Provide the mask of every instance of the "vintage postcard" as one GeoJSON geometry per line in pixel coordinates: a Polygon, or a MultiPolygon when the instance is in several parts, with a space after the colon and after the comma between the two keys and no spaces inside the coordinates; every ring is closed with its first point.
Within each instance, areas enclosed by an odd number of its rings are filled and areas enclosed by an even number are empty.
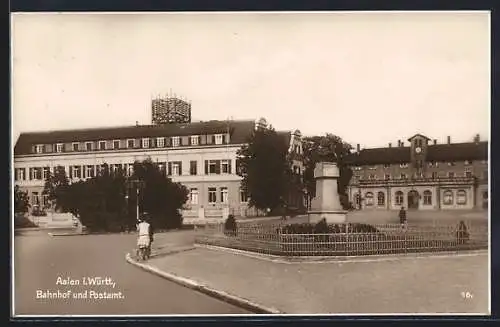
{"type": "Polygon", "coordinates": [[[12,150],[13,256],[12,317],[109,316],[397,315],[490,315],[490,168],[490,13],[478,11],[458,12],[304,12],[16,13],[11,15],[12,83],[12,150]]]}

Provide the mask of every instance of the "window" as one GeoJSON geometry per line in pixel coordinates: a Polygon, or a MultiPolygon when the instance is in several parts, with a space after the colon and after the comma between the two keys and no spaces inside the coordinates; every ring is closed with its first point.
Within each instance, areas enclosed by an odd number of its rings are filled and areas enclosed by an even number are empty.
{"type": "Polygon", "coordinates": [[[190,191],[190,203],[197,206],[198,202],[199,193],[197,188],[191,188],[190,191]]]}
{"type": "Polygon", "coordinates": [[[432,172],[432,177],[433,179],[437,179],[439,176],[438,172],[432,172]]]}
{"type": "Polygon", "coordinates": [[[433,162],[428,162],[428,167],[433,167],[433,162]]]}
{"type": "Polygon", "coordinates": [[[472,178],[472,173],[471,168],[467,167],[466,167],[464,172],[464,176],[468,178],[472,178]]]}
{"type": "Polygon", "coordinates": [[[210,161],[205,161],[205,173],[208,174],[220,174],[220,161],[216,160],[208,160],[210,161]]]}
{"type": "Polygon", "coordinates": [[[44,152],[44,145],[36,145],[35,147],[35,151],[38,155],[39,154],[44,152]]]}
{"type": "Polygon", "coordinates": [[[73,143],[72,146],[73,151],[79,151],[79,143],[73,143]]]}
{"type": "Polygon", "coordinates": [[[133,164],[128,164],[127,169],[127,174],[128,176],[132,176],[134,172],[134,168],[133,164]]]}
{"type": "Polygon", "coordinates": [[[99,141],[99,150],[106,150],[106,141],[99,141]]]}
{"type": "Polygon", "coordinates": [[[246,191],[244,189],[240,188],[240,202],[243,203],[247,203],[248,201],[248,195],[246,191]]]}
{"type": "Polygon", "coordinates": [[[458,190],[456,196],[457,196],[457,200],[456,201],[458,205],[466,205],[467,203],[467,194],[465,190],[458,190]]]}
{"type": "Polygon", "coordinates": [[[172,146],[175,147],[179,146],[180,144],[180,137],[172,137],[172,146]]]}
{"type": "Polygon", "coordinates": [[[423,193],[423,204],[426,205],[432,205],[432,192],[429,190],[425,190],[423,193]]]}
{"type": "Polygon", "coordinates": [[[50,173],[50,168],[48,167],[44,167],[43,169],[42,178],[45,180],[49,177],[50,173]]]}
{"type": "Polygon", "coordinates": [[[361,198],[359,192],[356,192],[354,196],[355,204],[359,207],[361,202],[361,198]]]}
{"type": "Polygon", "coordinates": [[[190,144],[194,146],[198,145],[199,143],[199,136],[191,136],[190,139],[190,144]]]}
{"type": "Polygon", "coordinates": [[[465,160],[464,165],[469,166],[467,165],[471,165],[471,162],[469,160],[465,160]]]}
{"type": "Polygon", "coordinates": [[[209,204],[215,204],[216,202],[216,188],[208,188],[208,198],[209,204]]]}
{"type": "Polygon", "coordinates": [[[370,180],[375,180],[376,178],[377,177],[373,174],[370,174],[369,177],[370,180]]]}
{"type": "Polygon", "coordinates": [[[228,191],[227,187],[222,187],[220,188],[221,196],[221,202],[224,203],[228,203],[228,191]]]}
{"type": "Polygon", "coordinates": [[[447,190],[443,192],[443,204],[448,205],[454,204],[453,203],[453,194],[451,190],[447,190]]]}
{"type": "Polygon", "coordinates": [[[190,175],[197,175],[197,161],[190,161],[190,175]]]}
{"type": "Polygon", "coordinates": [[[401,173],[400,178],[402,179],[406,179],[407,177],[405,173],[401,173]]]}
{"type": "Polygon", "coordinates": [[[57,145],[56,143],[56,152],[60,153],[63,152],[63,145],[62,143],[58,143],[57,145]]]}
{"type": "Polygon", "coordinates": [[[386,169],[390,168],[390,164],[384,164],[384,168],[386,169]]]}
{"type": "Polygon", "coordinates": [[[378,192],[377,197],[378,202],[378,206],[384,206],[385,204],[385,196],[384,192],[378,192]]]}
{"type": "Polygon", "coordinates": [[[73,166],[72,171],[72,177],[75,178],[81,178],[82,176],[81,171],[81,167],[79,166],[73,166]]]}
{"type": "Polygon", "coordinates": [[[390,180],[390,174],[385,174],[384,178],[386,179],[384,180],[390,180]]]}
{"type": "Polygon", "coordinates": [[[439,166],[439,162],[435,162],[434,165],[437,169],[439,166]]]}
{"type": "Polygon", "coordinates": [[[455,176],[454,172],[448,172],[448,177],[450,178],[454,178],[455,176]]]}
{"type": "Polygon", "coordinates": [[[231,173],[230,170],[230,161],[228,160],[222,160],[221,163],[221,169],[222,173],[227,174],[227,173],[231,173]]]}
{"type": "Polygon", "coordinates": [[[86,167],[86,177],[89,178],[93,178],[95,176],[94,173],[94,167],[93,165],[89,165],[87,166],[86,167]]]}
{"type": "Polygon", "coordinates": [[[116,150],[120,148],[120,141],[118,140],[114,140],[113,143],[113,149],[114,149],[116,150]]]}
{"type": "Polygon", "coordinates": [[[180,163],[178,162],[172,162],[172,170],[171,174],[174,176],[176,176],[180,175],[180,163]]]}
{"type": "Polygon", "coordinates": [[[408,163],[401,163],[400,166],[400,168],[408,168],[408,163]]]}
{"type": "Polygon", "coordinates": [[[455,166],[455,163],[453,162],[448,162],[448,166],[455,166]]]}
{"type": "Polygon", "coordinates": [[[403,197],[404,199],[403,192],[401,191],[397,191],[395,194],[395,201],[396,205],[400,205],[399,206],[403,204],[403,197]]]}
{"type": "Polygon", "coordinates": [[[30,180],[42,180],[42,168],[36,167],[34,168],[30,168],[30,180]]]}
{"type": "Polygon", "coordinates": [[[133,139],[128,139],[127,142],[127,148],[134,148],[135,144],[135,140],[133,139]]]}
{"type": "Polygon", "coordinates": [[[149,148],[150,144],[150,139],[148,138],[143,138],[142,141],[142,148],[149,148]]]}
{"type": "Polygon", "coordinates": [[[218,145],[223,144],[223,136],[222,134],[219,134],[215,135],[215,144],[217,144],[218,145]]]}
{"type": "Polygon", "coordinates": [[[25,172],[25,168],[17,168],[16,171],[16,180],[24,180],[26,179],[25,172]]]}
{"type": "Polygon", "coordinates": [[[92,142],[87,142],[85,143],[86,147],[86,151],[92,151],[92,142]]]}
{"type": "Polygon", "coordinates": [[[40,203],[39,204],[39,199],[38,192],[32,192],[32,204],[35,205],[39,205],[40,203]]]}
{"type": "Polygon", "coordinates": [[[165,138],[161,137],[160,137],[158,138],[157,139],[156,143],[157,147],[159,147],[160,148],[165,146],[165,138]]]}
{"type": "Polygon", "coordinates": [[[367,206],[372,206],[373,204],[373,193],[371,192],[367,192],[365,195],[365,202],[367,206]]]}

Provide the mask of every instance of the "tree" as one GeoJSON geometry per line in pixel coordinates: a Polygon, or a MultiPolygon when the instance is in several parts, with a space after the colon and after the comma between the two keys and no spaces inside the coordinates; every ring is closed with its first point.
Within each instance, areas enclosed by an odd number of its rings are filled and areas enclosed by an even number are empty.
{"type": "Polygon", "coordinates": [[[29,202],[28,193],[25,191],[21,191],[18,185],[16,185],[14,189],[14,212],[17,213],[25,213],[27,212],[30,205],[29,206],[29,202]]]}
{"type": "Polygon", "coordinates": [[[238,151],[239,173],[243,178],[241,185],[242,189],[250,196],[249,205],[261,209],[275,209],[282,203],[282,199],[286,197],[290,184],[291,168],[287,154],[288,148],[286,143],[277,133],[272,127],[270,128],[260,128],[254,131],[247,144],[238,151]]]}
{"type": "Polygon", "coordinates": [[[134,163],[134,173],[129,180],[121,169],[110,171],[108,165],[104,165],[100,172],[96,177],[70,184],[65,192],[57,192],[58,186],[55,192],[57,202],[66,210],[77,216],[88,229],[94,231],[122,231],[136,225],[135,210],[137,203],[136,190],[129,181],[134,180],[141,180],[145,186],[141,191],[139,201],[141,211],[148,211],[153,219],[152,224],[157,228],[176,228],[182,225],[182,217],[179,210],[187,200],[188,190],[180,184],[172,182],[170,178],[164,175],[150,159],[145,161],[134,163]]]}
{"type": "Polygon", "coordinates": [[[65,203],[65,199],[64,199],[67,195],[69,185],[69,181],[67,177],[66,172],[63,166],[56,166],[54,169],[54,173],[49,172],[47,176],[42,194],[47,195],[47,200],[54,204],[56,210],[64,209],[63,204],[65,203]],[[59,201],[56,200],[59,199],[59,201]]]}
{"type": "Polygon", "coordinates": [[[316,192],[316,182],[314,178],[314,169],[317,162],[333,162],[337,163],[340,175],[338,181],[338,192],[343,209],[349,209],[349,203],[347,193],[347,187],[352,177],[352,171],[349,166],[345,163],[345,158],[351,153],[352,147],[351,145],[345,142],[339,137],[332,134],[327,134],[324,136],[315,136],[305,138],[303,147],[305,159],[304,183],[310,197],[311,198],[315,196],[316,192]]]}

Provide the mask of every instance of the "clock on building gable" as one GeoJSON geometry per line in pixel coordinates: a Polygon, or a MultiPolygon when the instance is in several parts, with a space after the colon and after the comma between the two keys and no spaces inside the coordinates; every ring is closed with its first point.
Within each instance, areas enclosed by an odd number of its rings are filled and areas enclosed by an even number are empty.
{"type": "Polygon", "coordinates": [[[427,148],[429,138],[421,134],[417,134],[408,139],[410,143],[411,152],[410,154],[412,166],[416,169],[416,174],[421,174],[423,169],[426,158],[427,148]]]}

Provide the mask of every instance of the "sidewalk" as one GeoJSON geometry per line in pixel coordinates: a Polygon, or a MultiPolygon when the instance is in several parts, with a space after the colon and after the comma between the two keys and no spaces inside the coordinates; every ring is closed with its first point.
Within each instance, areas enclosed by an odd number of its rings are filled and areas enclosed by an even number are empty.
{"type": "Polygon", "coordinates": [[[275,308],[280,312],[287,314],[374,314],[451,313],[488,314],[488,254],[484,252],[448,256],[394,257],[377,260],[353,261],[318,263],[281,263],[235,254],[229,252],[198,247],[189,251],[183,251],[168,255],[151,258],[146,264],[154,269],[189,280],[205,286],[269,308],[275,308]],[[470,292],[473,297],[467,299],[462,296],[462,292],[470,292]]]}

